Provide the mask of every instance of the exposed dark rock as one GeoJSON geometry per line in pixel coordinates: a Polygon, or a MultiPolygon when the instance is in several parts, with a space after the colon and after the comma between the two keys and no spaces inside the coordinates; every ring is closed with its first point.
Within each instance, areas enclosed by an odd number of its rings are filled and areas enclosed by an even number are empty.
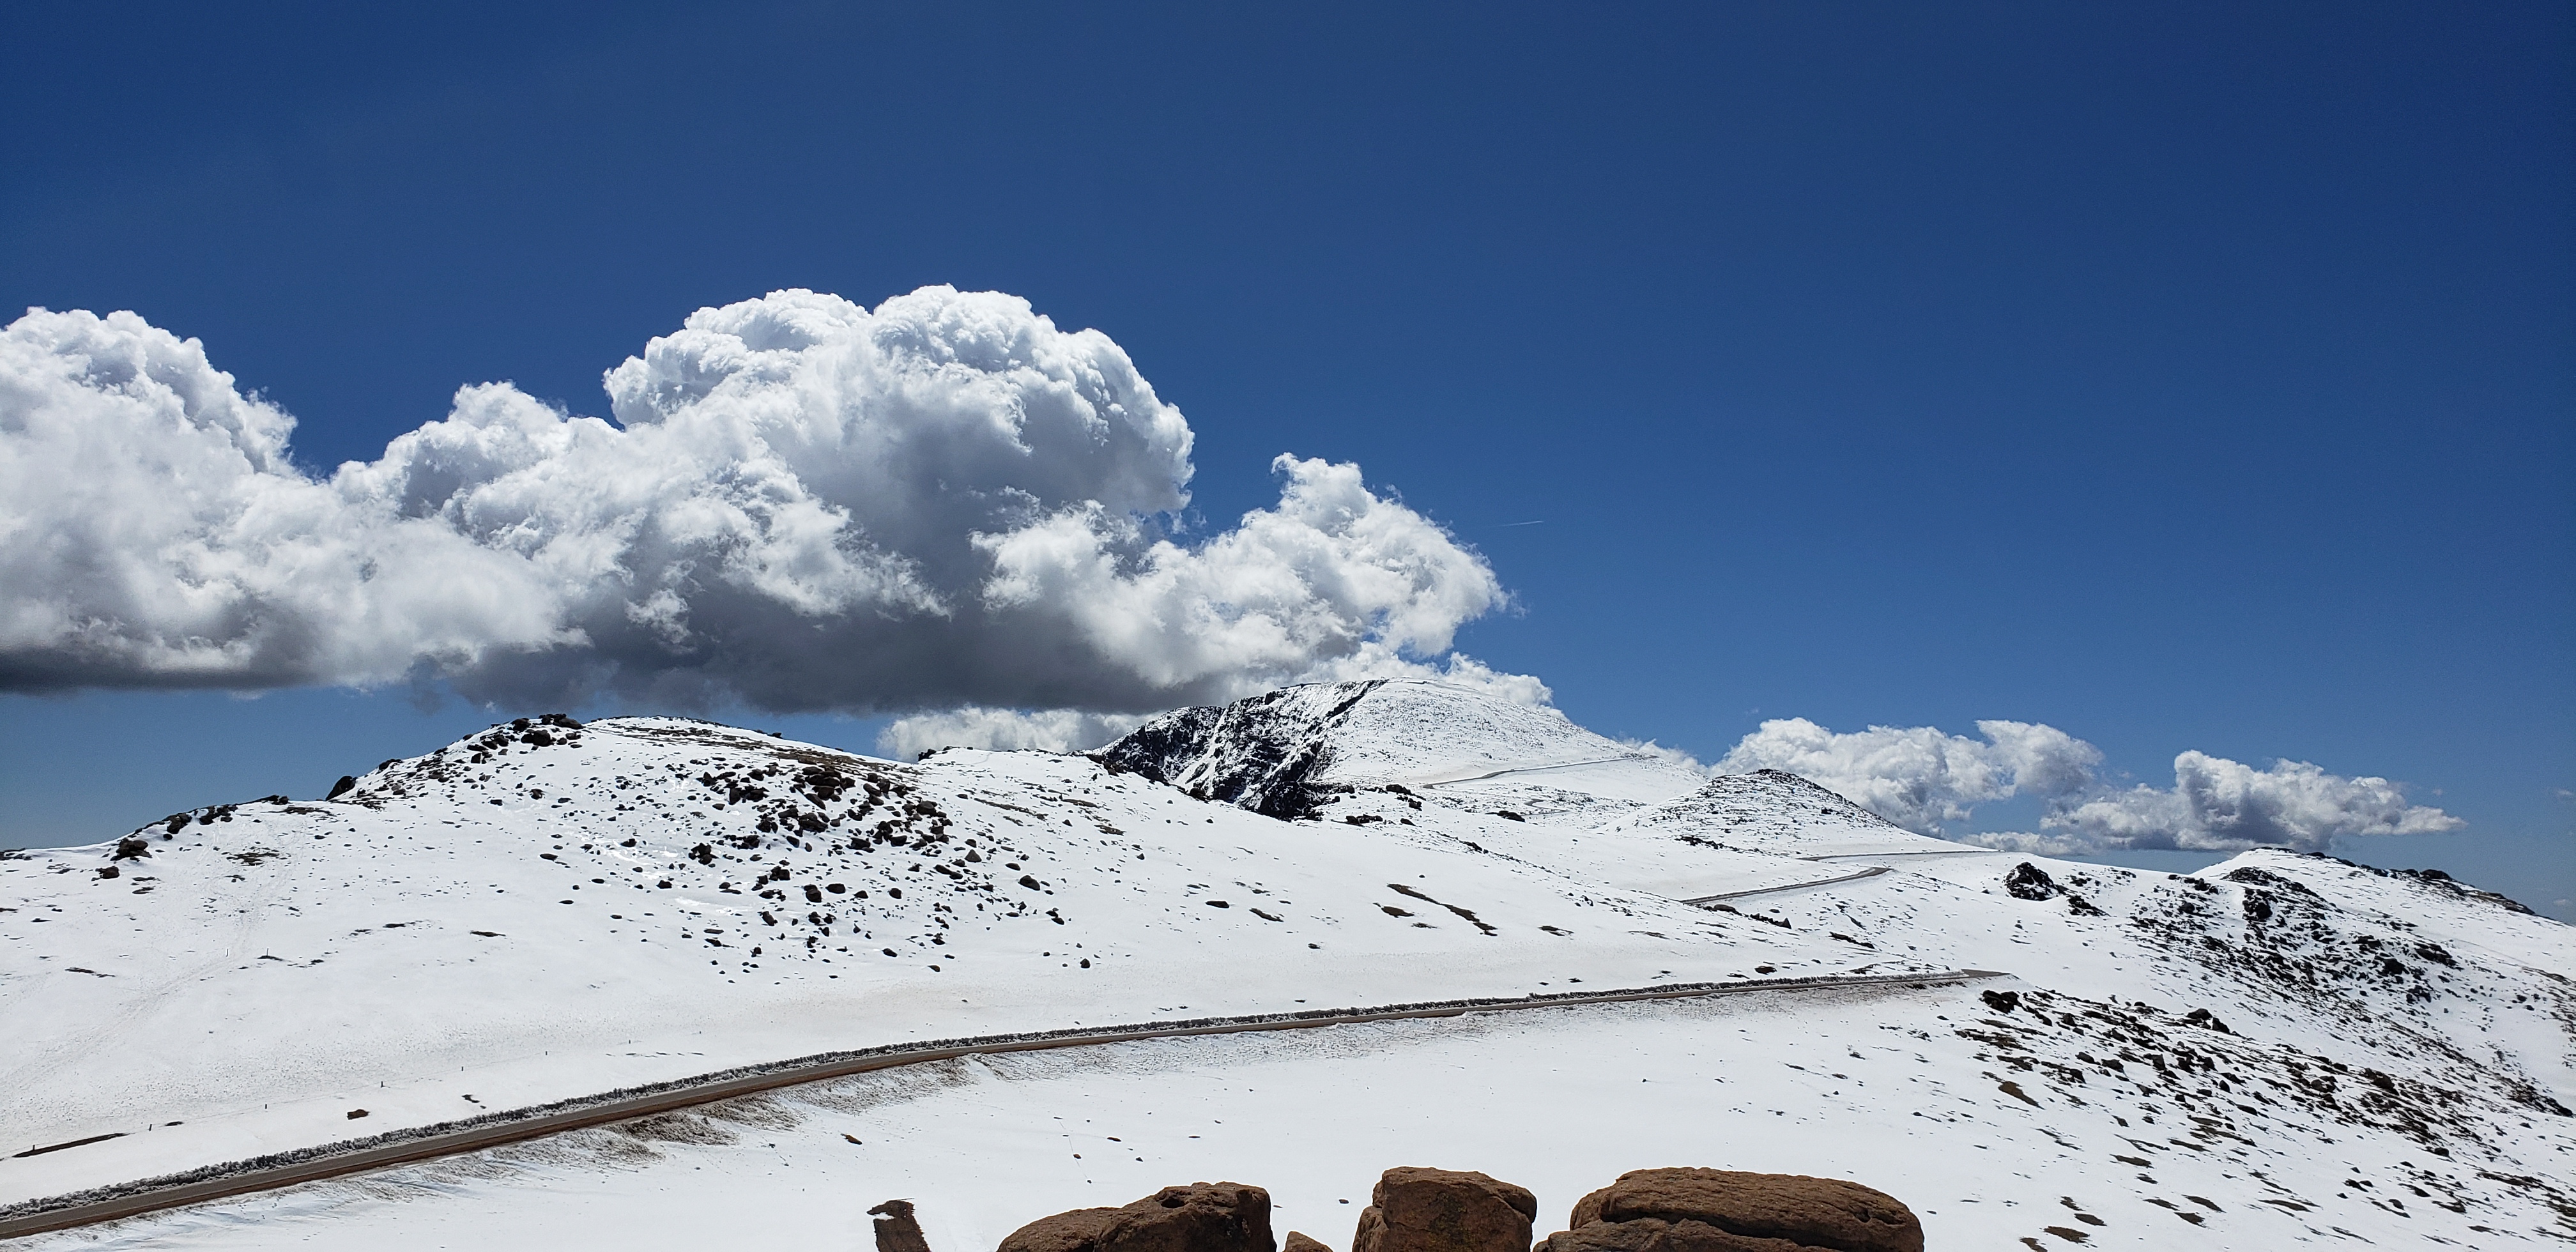
{"type": "Polygon", "coordinates": [[[1372,1191],[1372,1203],[1360,1214],[1350,1252],[1519,1252],[1528,1247],[1537,1203],[1530,1191],[1484,1174],[1422,1167],[1399,1167],[1386,1170],[1372,1191]]]}
{"type": "Polygon", "coordinates": [[[356,777],[344,775],[335,783],[326,796],[325,800],[333,800],[354,789],[356,785],[356,777]]]}
{"type": "Polygon", "coordinates": [[[1924,1238],[1919,1220],[1904,1204],[1883,1193],[1847,1180],[1689,1168],[1634,1170],[1606,1188],[1586,1195],[1574,1207],[1568,1229],[1539,1244],[1539,1252],[1923,1252],[1924,1238]]]}
{"type": "Polygon", "coordinates": [[[1164,1188],[1156,1194],[1118,1208],[1093,1208],[1062,1213],[1027,1224],[1001,1240],[998,1252],[1273,1252],[1269,1195],[1263,1188],[1230,1182],[1202,1183],[1164,1188]]]}
{"type": "Polygon", "coordinates": [[[114,860],[135,859],[152,855],[148,842],[140,838],[129,836],[120,839],[112,855],[114,860]]]}
{"type": "Polygon", "coordinates": [[[2050,899],[2062,893],[2063,889],[2045,872],[2029,862],[2022,862],[2005,876],[2003,883],[2008,893],[2018,899],[2037,901],[2050,899]]]}
{"type": "Polygon", "coordinates": [[[2314,896],[2314,891],[2296,880],[2255,866],[2244,866],[2233,870],[2225,876],[2226,880],[2246,885],[2267,887],[2314,896]]]}
{"type": "Polygon", "coordinates": [[[1280,1252],[1331,1252],[1328,1246],[1317,1240],[1300,1232],[1291,1230],[1284,1238],[1280,1252]]]}
{"type": "Polygon", "coordinates": [[[929,1252],[925,1237],[913,1215],[913,1205],[907,1200],[891,1199],[867,1210],[874,1219],[874,1230],[877,1252],[929,1252]]]}
{"type": "Polygon", "coordinates": [[[1373,681],[1347,684],[1348,694],[1317,713],[1293,687],[1223,705],[1184,709],[1155,718],[1093,756],[1114,772],[1130,772],[1180,788],[1199,799],[1227,803],[1280,819],[1313,818],[1323,801],[1340,790],[1317,782],[1332,760],[1322,734],[1382,683],[1373,681]]]}

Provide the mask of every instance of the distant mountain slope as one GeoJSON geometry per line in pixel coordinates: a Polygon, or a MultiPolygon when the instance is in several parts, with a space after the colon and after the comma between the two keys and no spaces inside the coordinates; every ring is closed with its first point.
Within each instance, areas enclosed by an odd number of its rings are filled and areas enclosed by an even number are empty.
{"type": "Polygon", "coordinates": [[[1226,705],[1179,710],[1152,720],[1094,755],[1108,765],[1172,784],[1199,796],[1286,818],[1306,814],[1327,795],[1391,784],[1419,788],[1467,784],[1513,775],[1631,802],[1660,799],[1695,788],[1705,776],[1684,764],[1580,728],[1554,708],[1531,706],[1440,683],[1414,680],[1373,680],[1289,687],[1226,705]]]}
{"type": "Polygon", "coordinates": [[[1985,853],[1987,849],[1923,836],[1907,831],[1831,791],[1794,774],[1768,769],[1746,774],[1716,776],[1694,793],[1660,803],[1625,823],[1636,831],[1668,832],[1754,850],[1810,856],[1874,853],[1985,853]]]}

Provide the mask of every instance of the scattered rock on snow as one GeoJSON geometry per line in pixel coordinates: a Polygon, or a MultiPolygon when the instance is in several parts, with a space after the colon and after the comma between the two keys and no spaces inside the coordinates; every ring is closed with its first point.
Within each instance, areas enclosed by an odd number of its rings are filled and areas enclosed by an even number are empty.
{"type": "Polygon", "coordinates": [[[1526,1189],[1477,1172],[1418,1167],[1398,1167],[1385,1171],[1373,1190],[1370,1205],[1360,1213],[1351,1252],[1519,1252],[1528,1247],[1537,1209],[1535,1197],[1526,1189]]]}
{"type": "Polygon", "coordinates": [[[1270,1228],[1270,1197],[1264,1188],[1231,1182],[1201,1183],[1164,1188],[1154,1195],[1118,1208],[1080,1209],[1043,1218],[1019,1228],[1001,1241],[998,1252],[1272,1252],[1274,1244],[1270,1228]]]}
{"type": "Polygon", "coordinates": [[[1923,1252],[1924,1238],[1919,1219],[1902,1203],[1879,1191],[1845,1180],[1694,1168],[1633,1170],[1606,1188],[1586,1195],[1574,1207],[1568,1229],[1540,1243],[1539,1252],[1883,1252],[1923,1252]]]}

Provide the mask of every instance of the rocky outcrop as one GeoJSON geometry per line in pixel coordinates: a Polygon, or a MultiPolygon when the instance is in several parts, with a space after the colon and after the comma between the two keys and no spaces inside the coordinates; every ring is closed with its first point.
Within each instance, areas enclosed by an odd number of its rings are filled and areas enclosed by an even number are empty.
{"type": "Polygon", "coordinates": [[[2018,899],[2033,901],[2043,901],[2061,894],[2063,890],[2050,875],[2028,861],[2020,863],[2004,877],[2003,884],[2010,895],[2018,899]]]}
{"type": "Polygon", "coordinates": [[[1924,1238],[1919,1220],[1904,1204],[1881,1192],[1846,1180],[1688,1168],[1634,1170],[1576,1203],[1567,1229],[1540,1243],[1538,1252],[1923,1252],[1924,1238]]]}
{"type": "Polygon", "coordinates": [[[1317,1240],[1300,1232],[1292,1230],[1284,1238],[1280,1252],[1331,1252],[1328,1246],[1317,1240]]]}
{"type": "Polygon", "coordinates": [[[1230,1182],[1202,1183],[1164,1188],[1154,1195],[1121,1207],[1077,1210],[1039,1219],[1018,1229],[1001,1241],[998,1252],[1273,1252],[1269,1194],[1260,1187],[1230,1182]]]}
{"type": "Polygon", "coordinates": [[[1230,804],[1281,819],[1309,818],[1328,791],[1319,778],[1333,760],[1325,732],[1381,684],[1372,682],[1286,688],[1230,704],[1182,709],[1153,719],[1092,755],[1106,767],[1177,787],[1197,798],[1230,804]]]}
{"type": "Polygon", "coordinates": [[[1483,1174],[1422,1167],[1399,1167],[1386,1170],[1372,1192],[1372,1202],[1360,1215],[1350,1252],[1520,1252],[1528,1247],[1537,1210],[1535,1198],[1528,1190],[1483,1174]]]}

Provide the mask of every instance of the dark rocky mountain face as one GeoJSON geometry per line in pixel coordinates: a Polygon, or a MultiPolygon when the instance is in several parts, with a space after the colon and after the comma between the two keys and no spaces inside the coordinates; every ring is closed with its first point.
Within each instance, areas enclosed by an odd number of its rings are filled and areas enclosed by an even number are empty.
{"type": "Polygon", "coordinates": [[[1226,705],[1188,708],[1158,717],[1092,755],[1105,766],[1175,786],[1200,799],[1230,804],[1282,820],[1311,816],[1328,791],[1319,778],[1334,760],[1328,732],[1383,683],[1358,682],[1281,689],[1226,705]]]}

